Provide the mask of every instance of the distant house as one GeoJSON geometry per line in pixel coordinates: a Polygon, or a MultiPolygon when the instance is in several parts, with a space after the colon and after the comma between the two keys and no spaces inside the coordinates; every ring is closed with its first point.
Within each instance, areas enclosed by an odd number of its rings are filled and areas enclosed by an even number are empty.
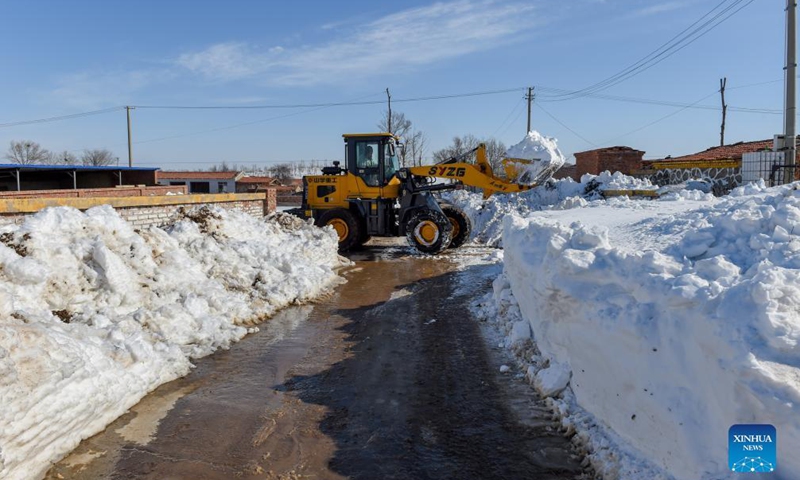
{"type": "Polygon", "coordinates": [[[771,170],[777,154],[772,152],[774,140],[757,140],[712,147],[697,153],[675,157],[644,161],[639,176],[647,178],[657,185],[669,185],[678,184],[695,179],[700,179],[710,183],[715,194],[722,194],[738,186],[758,178],[762,178],[771,182],[775,181],[775,172],[771,170]],[[766,155],[766,161],[758,160],[754,165],[751,161],[747,166],[747,171],[743,173],[743,159],[754,156],[766,155]]]}
{"type": "Polygon", "coordinates": [[[271,187],[275,187],[279,185],[278,180],[272,177],[262,176],[243,176],[236,181],[236,193],[249,193],[262,192],[271,187]]]}
{"type": "Polygon", "coordinates": [[[276,186],[278,187],[279,195],[285,195],[302,192],[303,188],[303,178],[290,178],[288,179],[282,179],[277,181],[276,186]]]}
{"type": "Polygon", "coordinates": [[[189,193],[236,193],[236,182],[243,177],[243,172],[214,172],[192,171],[158,171],[157,180],[160,185],[184,185],[188,186],[189,193]]]}
{"type": "Polygon", "coordinates": [[[688,163],[726,160],[741,161],[743,154],[760,151],[772,150],[773,146],[773,140],[765,140],[742,142],[720,146],[711,147],[703,151],[697,153],[675,157],[669,157],[662,159],[645,161],[645,166],[660,162],[690,162],[688,163]]]}

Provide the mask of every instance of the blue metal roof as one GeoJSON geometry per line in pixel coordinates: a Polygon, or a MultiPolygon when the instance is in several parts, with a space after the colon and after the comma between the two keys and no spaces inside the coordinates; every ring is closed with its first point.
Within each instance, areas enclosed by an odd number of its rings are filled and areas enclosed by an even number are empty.
{"type": "Polygon", "coordinates": [[[62,171],[66,170],[71,171],[154,171],[161,169],[157,167],[134,167],[112,166],[96,166],[74,165],[34,165],[12,164],[0,164],[0,170],[45,170],[62,171]]]}

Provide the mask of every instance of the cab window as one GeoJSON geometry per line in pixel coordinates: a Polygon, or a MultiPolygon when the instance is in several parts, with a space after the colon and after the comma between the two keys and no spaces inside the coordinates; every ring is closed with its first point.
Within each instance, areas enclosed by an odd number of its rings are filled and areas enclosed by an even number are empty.
{"type": "Polygon", "coordinates": [[[368,186],[380,186],[379,163],[380,144],[376,141],[362,141],[356,143],[356,174],[361,177],[368,186]]]}
{"type": "Polygon", "coordinates": [[[395,148],[391,148],[388,143],[384,146],[385,150],[385,154],[384,158],[385,163],[384,174],[384,184],[388,183],[399,169],[399,162],[397,157],[395,148]]]}

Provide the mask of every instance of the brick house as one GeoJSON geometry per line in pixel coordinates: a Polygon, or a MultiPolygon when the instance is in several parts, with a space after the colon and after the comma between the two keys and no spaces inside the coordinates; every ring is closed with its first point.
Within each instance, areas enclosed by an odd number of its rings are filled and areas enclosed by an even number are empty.
{"type": "Polygon", "coordinates": [[[587,173],[595,175],[607,170],[613,173],[618,171],[628,175],[630,175],[642,168],[643,156],[645,152],[625,146],[613,146],[575,153],[576,163],[575,171],[573,177],[577,181],[583,175],[587,173]]]}

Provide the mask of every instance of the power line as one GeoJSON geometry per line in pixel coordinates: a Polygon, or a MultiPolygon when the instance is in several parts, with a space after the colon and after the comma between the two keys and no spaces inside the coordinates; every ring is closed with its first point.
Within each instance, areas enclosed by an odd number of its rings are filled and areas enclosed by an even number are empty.
{"type": "Polygon", "coordinates": [[[539,108],[552,119],[582,140],[587,143],[595,147],[599,147],[600,146],[591,141],[587,139],[574,130],[572,129],[557,118],[547,110],[538,103],[534,105],[534,106],[539,108]]]}
{"type": "MultiPolygon", "coordinates": [[[[720,107],[709,105],[698,105],[679,102],[613,95],[597,93],[589,93],[582,96],[588,97],[616,101],[631,103],[656,105],[678,107],[687,107],[696,109],[713,110],[720,110],[720,107]]],[[[778,109],[739,107],[729,106],[728,109],[732,111],[737,111],[745,113],[757,113],[781,115],[783,114],[782,110],[778,109]]],[[[540,90],[549,91],[560,93],[575,93],[578,91],[573,91],[549,87],[539,86],[540,90]]],[[[729,90],[737,88],[742,88],[776,82],[771,81],[727,88],[729,90]]],[[[541,100],[541,102],[553,102],[556,100],[541,100]]]]}
{"type": "MultiPolygon", "coordinates": [[[[360,101],[302,104],[286,104],[252,105],[248,106],[242,105],[197,106],[175,105],[135,105],[136,108],[145,109],[165,109],[188,110],[214,110],[229,109],[233,110],[284,109],[311,108],[324,108],[344,106],[351,106],[384,104],[385,102],[381,100],[373,101],[360,101]]],[[[404,103],[480,96],[491,95],[514,92],[522,90],[522,87],[508,89],[451,94],[431,96],[406,98],[402,99],[391,99],[395,103],[404,103]]]]}
{"type": "Polygon", "coordinates": [[[626,136],[636,133],[677,114],[688,109],[693,105],[701,102],[712,96],[716,95],[720,91],[716,90],[709,94],[698,100],[692,104],[686,106],[657,119],[638,128],[626,133],[603,142],[603,144],[608,144],[613,142],[626,136]]]}
{"type": "Polygon", "coordinates": [[[604,90],[629,79],[649,69],[665,60],[701,38],[754,1],[748,0],[737,9],[725,16],[730,11],[746,0],[735,0],[692,31],[691,29],[711,15],[729,0],[723,0],[696,21],[652,52],[621,71],[599,82],[579,90],[577,94],[569,96],[560,95],[554,96],[561,101],[579,98],[585,94],[604,90]],[[716,21],[723,16],[722,20],[716,21]]]}
{"type": "MultiPolygon", "coordinates": [[[[357,104],[358,100],[351,102],[343,102],[336,104],[331,104],[308,109],[304,110],[258,120],[241,123],[199,131],[189,132],[182,134],[178,134],[139,141],[134,143],[138,144],[149,143],[195,135],[233,129],[245,126],[268,122],[276,120],[330,108],[336,105],[347,103],[357,104]]],[[[357,98],[367,98],[385,94],[382,92],[368,95],[357,98]]],[[[377,103],[383,103],[382,101],[377,103]]]]}
{"type": "Polygon", "coordinates": [[[521,105],[523,105],[523,101],[517,100],[514,105],[512,109],[500,124],[496,130],[492,133],[492,137],[496,136],[499,131],[506,125],[506,123],[521,105]]]}
{"type": "MultiPolygon", "coordinates": [[[[502,130],[499,134],[499,135],[503,135],[520,117],[524,111],[523,109],[520,109],[518,113],[516,115],[502,130]]],[[[520,106],[524,104],[525,103],[519,103],[520,106]]]]}
{"type": "Polygon", "coordinates": [[[19,126],[57,121],[77,118],[101,114],[117,111],[124,109],[126,107],[120,106],[86,112],[44,118],[31,120],[12,122],[0,124],[0,128],[19,126]]]}

